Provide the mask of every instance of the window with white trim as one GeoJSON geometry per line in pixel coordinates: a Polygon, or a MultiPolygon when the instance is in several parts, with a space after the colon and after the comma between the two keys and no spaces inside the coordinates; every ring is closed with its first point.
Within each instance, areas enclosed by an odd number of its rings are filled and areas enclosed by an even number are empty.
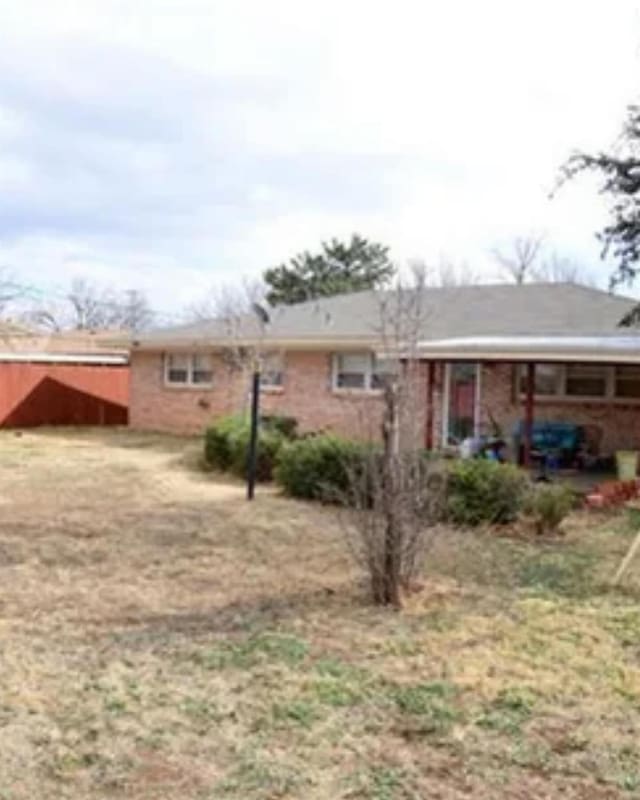
{"type": "Polygon", "coordinates": [[[210,355],[202,353],[167,353],[165,357],[165,382],[172,386],[184,386],[203,387],[210,386],[213,381],[212,359],[210,355]]]}
{"type": "MultiPolygon", "coordinates": [[[[572,364],[564,364],[536,363],[535,368],[535,389],[534,394],[542,399],[561,399],[582,401],[615,400],[623,401],[627,400],[640,401],[640,365],[620,365],[616,366],[578,363],[572,364]]],[[[518,385],[520,394],[526,394],[527,378],[527,365],[520,365],[518,372],[518,385]]]]}
{"type": "Polygon", "coordinates": [[[261,370],[260,380],[262,388],[281,388],[284,383],[284,359],[282,353],[267,353],[263,356],[261,370]]]}
{"type": "Polygon", "coordinates": [[[333,356],[333,389],[373,390],[382,389],[388,379],[395,374],[397,367],[396,362],[389,360],[377,359],[373,353],[360,352],[354,353],[338,353],[333,356]]]}

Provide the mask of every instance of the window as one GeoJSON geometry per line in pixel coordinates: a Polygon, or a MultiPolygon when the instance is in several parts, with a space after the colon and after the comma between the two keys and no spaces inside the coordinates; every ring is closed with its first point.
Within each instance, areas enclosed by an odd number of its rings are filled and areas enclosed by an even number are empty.
{"type": "MultiPolygon", "coordinates": [[[[562,385],[563,369],[562,365],[541,363],[536,365],[535,371],[534,390],[535,394],[539,396],[553,396],[562,393],[562,385]]],[[[525,394],[527,390],[527,367],[523,365],[520,369],[520,393],[525,394]]]]}
{"type": "Polygon", "coordinates": [[[378,359],[374,357],[371,378],[371,388],[378,389],[382,389],[387,382],[389,380],[397,373],[397,362],[387,359],[378,359]]]}
{"type": "Polygon", "coordinates": [[[193,384],[212,384],[213,374],[211,363],[211,359],[210,355],[198,354],[192,356],[191,363],[191,374],[193,384]]]}
{"type": "Polygon", "coordinates": [[[389,377],[395,373],[396,367],[395,361],[378,359],[371,353],[342,353],[334,355],[333,380],[334,388],[343,389],[377,390],[382,388],[389,377]]]}
{"type": "Polygon", "coordinates": [[[361,389],[369,388],[369,382],[372,358],[371,354],[361,353],[348,353],[336,355],[335,377],[334,388],[361,389]]]}
{"type": "Polygon", "coordinates": [[[173,354],[165,355],[165,380],[168,385],[183,386],[211,386],[213,379],[213,373],[211,356],[207,354],[173,354]]]}
{"type": "Polygon", "coordinates": [[[640,399],[640,366],[617,366],[615,369],[615,396],[619,398],[629,398],[640,399]]]}
{"type": "MultiPolygon", "coordinates": [[[[640,401],[640,365],[615,366],[584,364],[536,364],[535,375],[535,394],[540,397],[574,400],[640,401]]],[[[526,382],[527,366],[521,365],[518,370],[519,390],[521,394],[526,394],[526,382]]]]}
{"type": "Polygon", "coordinates": [[[280,353],[267,353],[263,358],[261,373],[261,386],[264,388],[278,388],[283,386],[284,380],[284,367],[283,358],[280,353]]]}
{"type": "Polygon", "coordinates": [[[166,359],[166,378],[168,383],[185,384],[189,382],[190,360],[190,356],[179,354],[169,354],[166,359]]]}
{"type": "Polygon", "coordinates": [[[606,367],[598,365],[570,364],[566,368],[566,375],[565,392],[567,396],[578,397],[607,397],[608,370],[606,367]]]}

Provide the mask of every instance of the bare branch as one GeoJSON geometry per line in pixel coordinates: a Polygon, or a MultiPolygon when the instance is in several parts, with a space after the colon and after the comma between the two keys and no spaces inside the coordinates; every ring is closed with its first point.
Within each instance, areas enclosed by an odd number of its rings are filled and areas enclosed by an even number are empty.
{"type": "Polygon", "coordinates": [[[398,606],[422,569],[424,557],[439,528],[437,524],[442,515],[445,479],[438,460],[425,457],[421,442],[424,376],[424,366],[418,357],[418,345],[425,321],[426,270],[414,270],[414,282],[410,285],[398,284],[395,289],[381,295],[378,330],[379,347],[377,380],[382,387],[382,445],[370,445],[362,463],[350,468],[350,491],[345,503],[345,529],[351,549],[368,572],[374,602],[398,606]]]}
{"type": "Polygon", "coordinates": [[[8,268],[4,267],[0,267],[0,313],[4,313],[15,301],[21,299],[24,295],[24,288],[16,281],[14,276],[8,268]]]}
{"type": "Polygon", "coordinates": [[[417,276],[422,275],[422,282],[425,287],[446,288],[474,285],[480,282],[480,275],[474,272],[466,262],[457,263],[444,257],[435,268],[429,265],[421,259],[413,259],[409,261],[408,265],[415,282],[417,276]]]}
{"type": "Polygon", "coordinates": [[[531,236],[515,237],[508,250],[497,248],[493,249],[492,254],[507,278],[518,284],[523,284],[533,276],[536,264],[543,246],[543,236],[531,236]]]}
{"type": "Polygon", "coordinates": [[[554,251],[550,256],[543,261],[540,266],[535,269],[533,276],[536,281],[554,283],[568,283],[593,287],[597,284],[594,277],[580,265],[568,258],[560,256],[554,251]]]}
{"type": "Polygon", "coordinates": [[[79,276],[73,280],[69,289],[61,300],[37,305],[29,310],[23,315],[24,319],[38,326],[51,330],[73,329],[78,330],[117,329],[136,331],[146,328],[153,322],[155,315],[145,295],[138,290],[133,289],[120,292],[116,292],[109,288],[100,287],[79,276]]]}

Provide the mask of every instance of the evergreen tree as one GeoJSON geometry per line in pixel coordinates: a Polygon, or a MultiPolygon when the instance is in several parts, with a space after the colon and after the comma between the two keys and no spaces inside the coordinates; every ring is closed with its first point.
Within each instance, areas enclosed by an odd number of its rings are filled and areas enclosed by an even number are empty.
{"type": "Polygon", "coordinates": [[[616,147],[609,153],[604,152],[589,154],[581,152],[574,154],[562,168],[561,183],[585,171],[597,173],[601,178],[600,192],[610,200],[610,221],[597,236],[603,243],[603,256],[610,252],[617,260],[617,267],[611,279],[611,285],[632,281],[638,273],[640,256],[640,106],[630,105],[627,111],[627,117],[616,147]]]}
{"type": "Polygon", "coordinates": [[[321,252],[316,254],[306,251],[296,256],[288,263],[266,270],[263,277],[267,287],[266,299],[272,305],[291,304],[311,299],[381,287],[390,281],[395,273],[395,268],[389,259],[387,247],[354,234],[347,244],[334,238],[329,242],[323,242],[321,252]]]}

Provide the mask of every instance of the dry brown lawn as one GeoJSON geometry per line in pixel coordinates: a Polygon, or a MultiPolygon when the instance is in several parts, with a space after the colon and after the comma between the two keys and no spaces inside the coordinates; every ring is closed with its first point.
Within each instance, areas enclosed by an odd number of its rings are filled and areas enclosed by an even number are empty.
{"type": "Polygon", "coordinates": [[[429,558],[424,587],[401,613],[369,607],[362,577],[351,563],[333,510],[290,501],[264,488],[253,505],[246,504],[241,485],[197,471],[197,441],[120,431],[46,432],[0,435],[0,800],[131,798],[138,800],[268,800],[272,798],[404,800],[446,798],[591,800],[640,797],[640,568],[633,569],[623,591],[611,592],[606,583],[639,522],[630,516],[575,518],[563,542],[541,544],[447,531],[429,558]]]}

